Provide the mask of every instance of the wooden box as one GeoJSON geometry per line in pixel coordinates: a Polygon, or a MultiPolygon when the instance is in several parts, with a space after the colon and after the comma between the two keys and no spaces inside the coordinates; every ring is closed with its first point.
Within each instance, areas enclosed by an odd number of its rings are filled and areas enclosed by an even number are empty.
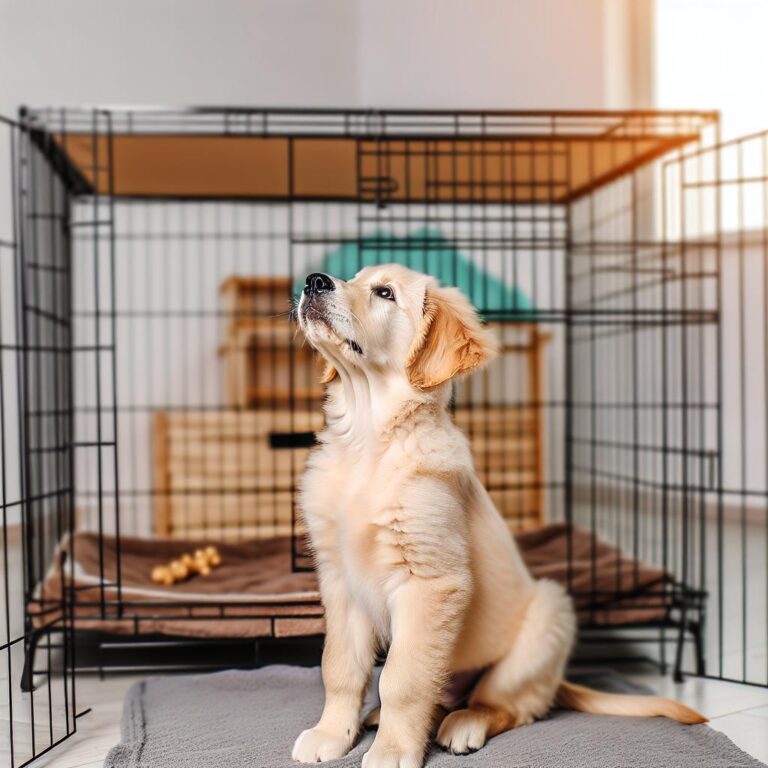
{"type": "Polygon", "coordinates": [[[308,407],[311,403],[318,406],[324,393],[319,381],[323,366],[318,357],[304,340],[297,326],[289,320],[285,308],[290,307],[291,284],[288,278],[249,278],[233,276],[227,279],[221,286],[225,314],[227,319],[225,336],[219,351],[224,364],[225,403],[230,408],[308,407]]]}
{"type": "MultiPolygon", "coordinates": [[[[322,428],[323,418],[321,410],[281,410],[157,412],[154,417],[154,491],[155,533],[163,537],[242,539],[290,535],[295,493],[308,453],[312,434],[322,428]],[[287,444],[295,447],[275,447],[287,444]]],[[[482,409],[457,408],[454,420],[470,438],[476,470],[496,505],[512,529],[528,528],[543,522],[540,446],[537,441],[537,414],[534,408],[516,409],[504,408],[482,409]]]]}
{"type": "Polygon", "coordinates": [[[312,434],[322,427],[323,419],[320,411],[225,411],[158,411],[154,417],[154,503],[155,533],[159,536],[236,539],[269,537],[291,534],[295,489],[306,459],[312,434]]]}

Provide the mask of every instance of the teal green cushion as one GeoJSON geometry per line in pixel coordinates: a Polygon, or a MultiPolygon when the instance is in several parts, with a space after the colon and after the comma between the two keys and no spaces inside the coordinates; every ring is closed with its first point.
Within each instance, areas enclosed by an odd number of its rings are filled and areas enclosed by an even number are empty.
{"type": "MultiPolygon", "coordinates": [[[[385,263],[397,263],[437,278],[442,285],[458,287],[488,319],[494,319],[493,313],[502,311],[505,316],[514,313],[526,314],[534,309],[533,303],[519,287],[509,285],[486,272],[455,249],[440,232],[424,228],[402,237],[380,232],[346,244],[324,256],[322,262],[310,271],[321,271],[344,280],[349,280],[363,267],[385,263]]],[[[304,284],[304,278],[298,278],[294,286],[294,293],[298,296],[304,284]]]]}

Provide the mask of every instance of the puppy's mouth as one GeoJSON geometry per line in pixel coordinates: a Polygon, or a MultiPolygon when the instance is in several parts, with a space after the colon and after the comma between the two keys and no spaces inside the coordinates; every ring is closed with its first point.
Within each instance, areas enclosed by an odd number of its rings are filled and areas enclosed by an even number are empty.
{"type": "Polygon", "coordinates": [[[328,315],[323,304],[319,305],[311,299],[300,303],[298,314],[300,323],[305,329],[310,326],[315,325],[322,327],[326,332],[340,344],[345,345],[357,355],[364,356],[363,347],[353,338],[341,336],[333,324],[332,319],[328,315]]]}
{"type": "Polygon", "coordinates": [[[330,331],[334,330],[322,310],[310,301],[302,303],[299,309],[299,318],[304,326],[314,323],[318,323],[326,327],[330,331]]]}
{"type": "Polygon", "coordinates": [[[299,305],[298,312],[300,325],[306,327],[313,325],[320,325],[334,336],[338,337],[329,317],[327,316],[324,304],[316,301],[311,297],[302,299],[299,305]]]}

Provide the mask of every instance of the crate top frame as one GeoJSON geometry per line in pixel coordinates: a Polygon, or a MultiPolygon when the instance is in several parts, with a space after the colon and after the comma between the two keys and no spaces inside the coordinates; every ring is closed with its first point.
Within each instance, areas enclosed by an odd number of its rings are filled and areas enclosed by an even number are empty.
{"type": "Polygon", "coordinates": [[[198,107],[182,108],[96,107],[73,109],[22,109],[20,117],[40,147],[46,150],[74,194],[145,200],[337,201],[341,202],[420,203],[568,204],[670,152],[692,144],[708,143],[706,133],[718,125],[718,113],[685,111],[373,110],[198,107]]]}

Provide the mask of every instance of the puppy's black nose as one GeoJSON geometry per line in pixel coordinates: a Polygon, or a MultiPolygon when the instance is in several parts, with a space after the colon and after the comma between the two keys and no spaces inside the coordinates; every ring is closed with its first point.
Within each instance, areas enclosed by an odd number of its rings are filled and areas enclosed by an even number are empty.
{"type": "Polygon", "coordinates": [[[333,291],[335,288],[333,281],[329,276],[323,273],[312,273],[306,278],[306,282],[303,291],[306,295],[310,295],[333,291]]]}

